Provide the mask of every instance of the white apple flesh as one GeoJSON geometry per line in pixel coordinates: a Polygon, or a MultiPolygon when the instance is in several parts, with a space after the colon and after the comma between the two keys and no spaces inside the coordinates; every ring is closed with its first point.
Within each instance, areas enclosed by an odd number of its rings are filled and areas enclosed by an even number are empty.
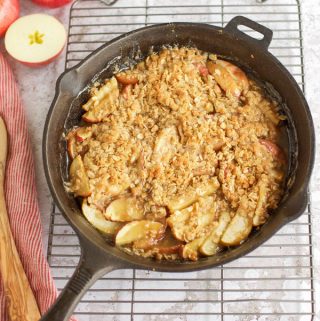
{"type": "Polygon", "coordinates": [[[5,36],[5,48],[12,57],[21,62],[29,66],[34,67],[41,66],[49,63],[55,59],[62,51],[66,42],[66,32],[64,26],[55,18],[49,15],[43,14],[31,14],[17,19],[8,29],[5,36]]]}

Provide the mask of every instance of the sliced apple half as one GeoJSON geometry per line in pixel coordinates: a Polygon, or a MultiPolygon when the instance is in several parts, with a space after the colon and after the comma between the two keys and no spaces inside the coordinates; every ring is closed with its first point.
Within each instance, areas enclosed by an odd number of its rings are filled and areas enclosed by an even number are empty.
{"type": "Polygon", "coordinates": [[[143,219],[144,215],[143,209],[140,205],[135,198],[120,198],[111,202],[107,208],[105,213],[105,217],[113,221],[124,222],[125,222],[143,219]]]}
{"type": "Polygon", "coordinates": [[[0,37],[2,37],[5,33],[8,28],[19,16],[20,9],[19,8],[19,1],[17,0],[3,0],[1,1],[0,2],[0,37]]]}
{"type": "Polygon", "coordinates": [[[83,214],[89,222],[90,223],[98,230],[106,234],[108,234],[115,235],[120,228],[121,228],[123,224],[117,222],[113,222],[108,220],[104,217],[103,213],[97,209],[89,206],[86,199],[84,199],[82,205],[82,212],[83,214]]]}
{"type": "Polygon", "coordinates": [[[49,15],[43,14],[31,14],[17,19],[8,29],[5,36],[5,48],[12,57],[28,66],[35,67],[41,66],[49,63],[55,59],[62,51],[66,42],[66,32],[64,26],[55,18],[49,15]]]}
{"type": "Polygon", "coordinates": [[[90,185],[89,183],[89,179],[86,173],[84,165],[82,159],[80,155],[77,155],[73,160],[70,167],[70,176],[71,188],[75,195],[78,196],[86,197],[91,195],[90,185]]]}
{"type": "Polygon", "coordinates": [[[115,242],[117,246],[121,246],[133,243],[134,242],[146,239],[146,240],[150,239],[157,240],[161,239],[164,234],[165,229],[164,225],[158,222],[145,220],[139,221],[134,221],[127,224],[120,229],[116,236],[115,242]]]}

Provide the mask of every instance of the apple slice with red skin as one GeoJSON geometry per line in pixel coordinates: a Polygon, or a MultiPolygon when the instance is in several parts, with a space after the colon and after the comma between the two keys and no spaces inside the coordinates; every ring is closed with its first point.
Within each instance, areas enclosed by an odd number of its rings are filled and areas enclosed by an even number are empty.
{"type": "Polygon", "coordinates": [[[73,160],[70,166],[70,171],[69,169],[70,177],[70,181],[72,186],[73,192],[76,196],[87,197],[91,195],[90,184],[82,159],[80,155],[77,155],[73,160]]]}
{"type": "Polygon", "coordinates": [[[2,37],[5,33],[8,28],[19,16],[20,9],[19,6],[19,1],[17,0],[0,0],[0,37],[2,37]]]}
{"type": "Polygon", "coordinates": [[[51,8],[56,8],[67,4],[73,1],[71,0],[31,0],[35,3],[41,6],[43,6],[51,8]]]}
{"type": "Polygon", "coordinates": [[[115,76],[118,82],[122,84],[123,85],[133,85],[137,83],[138,83],[138,78],[133,74],[128,73],[124,72],[121,72],[115,75],[115,76]]]}
{"type": "Polygon", "coordinates": [[[217,60],[216,62],[208,61],[206,65],[208,71],[215,79],[218,84],[226,93],[229,98],[234,97],[239,98],[242,92],[246,92],[249,87],[249,83],[246,74],[238,67],[234,65],[227,61],[221,60],[217,60]]]}
{"type": "Polygon", "coordinates": [[[77,141],[78,142],[82,142],[86,139],[90,138],[92,135],[92,128],[90,127],[79,127],[75,132],[75,137],[77,141]]]}
{"type": "Polygon", "coordinates": [[[82,154],[85,149],[81,148],[81,143],[92,136],[92,127],[79,127],[74,129],[73,129],[68,133],[66,137],[67,147],[67,151],[70,158],[72,161],[78,154],[82,154]]]}
{"type": "Polygon", "coordinates": [[[267,139],[261,139],[259,140],[261,145],[265,146],[269,153],[271,153],[273,157],[281,163],[285,163],[286,162],[286,158],[284,153],[282,149],[275,143],[267,139]]]}
{"type": "Polygon", "coordinates": [[[67,148],[68,154],[71,160],[72,160],[78,155],[77,148],[77,144],[76,144],[78,140],[76,138],[76,133],[78,129],[79,128],[77,128],[72,130],[67,134],[66,138],[67,144],[67,148]]]}
{"type": "Polygon", "coordinates": [[[49,15],[43,14],[34,14],[22,17],[16,20],[8,29],[5,36],[5,45],[6,49],[11,56],[17,60],[31,67],[38,67],[49,63],[55,59],[62,51],[66,42],[66,32],[64,26],[55,18],[49,15]]]}
{"type": "Polygon", "coordinates": [[[207,77],[209,73],[209,70],[208,69],[204,64],[200,63],[193,63],[193,64],[199,72],[202,77],[207,77]]]}
{"type": "Polygon", "coordinates": [[[68,135],[69,137],[67,139],[67,148],[68,154],[71,160],[73,160],[77,155],[76,147],[76,143],[75,134],[71,134],[73,135],[68,135]]]}

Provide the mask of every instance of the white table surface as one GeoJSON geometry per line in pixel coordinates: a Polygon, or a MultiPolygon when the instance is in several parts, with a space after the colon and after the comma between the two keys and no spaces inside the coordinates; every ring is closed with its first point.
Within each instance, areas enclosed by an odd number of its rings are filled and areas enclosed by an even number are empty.
{"type": "MultiPolygon", "coordinates": [[[[51,198],[44,175],[42,159],[42,135],[46,115],[54,94],[55,84],[57,78],[64,69],[65,56],[64,52],[59,58],[49,65],[45,67],[36,69],[32,69],[20,64],[9,57],[8,60],[14,71],[20,90],[21,98],[25,109],[35,162],[37,188],[43,229],[44,250],[46,250],[51,204],[51,198]]],[[[320,89],[320,0],[301,0],[303,36],[306,92],[306,96],[312,111],[317,137],[320,135],[320,116],[319,109],[320,99],[319,95],[320,89]]],[[[315,279],[316,299],[316,320],[320,319],[320,207],[320,150],[317,148],[316,160],[315,167],[311,184],[313,231],[314,275],[315,279]]],[[[64,23],[67,29],[68,23],[69,5],[56,9],[45,9],[35,5],[29,0],[21,0],[21,15],[33,13],[43,12],[54,15],[64,23]]],[[[4,53],[3,44],[3,40],[0,40],[0,50],[4,53]]],[[[319,146],[319,141],[317,141],[317,147],[319,146]]]]}

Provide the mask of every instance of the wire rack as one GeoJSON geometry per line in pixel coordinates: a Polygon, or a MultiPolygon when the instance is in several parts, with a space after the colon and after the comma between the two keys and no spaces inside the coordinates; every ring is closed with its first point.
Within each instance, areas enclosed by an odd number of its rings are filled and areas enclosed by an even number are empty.
{"type": "MultiPolygon", "coordinates": [[[[198,272],[175,274],[135,270],[125,270],[115,271],[102,278],[88,291],[77,308],[75,314],[80,321],[119,321],[175,320],[196,321],[223,320],[227,321],[278,320],[312,320],[314,316],[314,289],[313,284],[311,214],[309,204],[305,213],[297,220],[286,226],[269,241],[250,254],[229,264],[209,270],[198,272]]],[[[235,15],[244,15],[265,25],[275,31],[270,51],[280,59],[293,75],[304,91],[304,78],[300,4],[294,0],[268,0],[264,1],[250,0],[176,0],[120,0],[116,1],[78,0],[72,6],[70,13],[70,21],[66,60],[66,68],[72,67],[92,51],[107,41],[125,32],[151,24],[172,21],[186,21],[201,22],[223,26],[235,15]]],[[[80,251],[77,236],[53,204],[48,249],[48,258],[58,289],[62,289],[73,272],[79,259],[80,251]]]]}

